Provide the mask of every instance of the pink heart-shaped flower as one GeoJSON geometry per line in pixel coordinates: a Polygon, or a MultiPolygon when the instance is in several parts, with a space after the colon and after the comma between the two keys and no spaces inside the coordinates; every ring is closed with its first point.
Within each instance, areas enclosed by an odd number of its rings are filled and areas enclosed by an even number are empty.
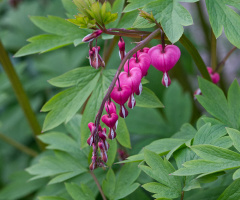
{"type": "MultiPolygon", "coordinates": [[[[142,73],[141,69],[134,67],[136,68],[132,68],[129,72],[129,73],[124,71],[120,73],[119,78],[121,86],[122,85],[127,85],[132,89],[132,93],[136,92],[138,90],[139,86],[140,82],[141,84],[142,73]]],[[[118,86],[119,86],[117,81],[116,84],[118,86]]]]}
{"type": "Polygon", "coordinates": [[[164,50],[164,52],[162,52],[162,45],[158,45],[151,48],[148,53],[150,56],[152,61],[151,63],[154,67],[160,71],[165,72],[167,72],[175,66],[179,59],[181,54],[180,50],[177,46],[173,45],[167,45],[164,50]]]}
{"type": "Polygon", "coordinates": [[[115,126],[116,122],[118,119],[118,115],[114,113],[109,114],[103,115],[101,119],[102,119],[102,122],[106,124],[109,128],[113,128],[115,126]]]}
{"type": "Polygon", "coordinates": [[[121,84],[120,82],[120,87],[116,86],[113,89],[110,95],[110,96],[114,101],[120,105],[123,105],[127,101],[131,94],[132,93],[132,89],[127,85],[121,85],[121,84]]]}
{"type": "Polygon", "coordinates": [[[151,64],[151,60],[150,56],[146,53],[141,53],[138,57],[138,59],[137,59],[133,57],[129,60],[129,67],[128,64],[128,60],[125,64],[124,67],[124,71],[127,72],[133,68],[136,67],[136,68],[140,68],[142,72],[142,77],[146,76],[147,74],[147,72],[151,64]]]}

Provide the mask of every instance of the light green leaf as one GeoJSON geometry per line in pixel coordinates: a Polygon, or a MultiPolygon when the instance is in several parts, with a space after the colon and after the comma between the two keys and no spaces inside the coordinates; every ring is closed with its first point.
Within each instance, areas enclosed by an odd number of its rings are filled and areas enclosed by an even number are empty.
{"type": "Polygon", "coordinates": [[[233,45],[238,47],[239,49],[240,47],[240,43],[239,39],[240,35],[240,16],[231,8],[228,6],[233,6],[233,7],[237,5],[239,9],[239,2],[230,1],[226,0],[213,0],[215,1],[209,0],[205,0],[209,16],[210,23],[212,27],[214,33],[217,39],[221,34],[224,26],[224,31],[228,39],[233,45]]]}
{"type": "Polygon", "coordinates": [[[51,34],[47,34],[35,36],[27,40],[31,43],[21,48],[15,55],[15,57],[18,57],[36,53],[41,53],[53,50],[70,44],[73,43],[74,40],[85,37],[86,35],[90,33],[90,31],[86,29],[80,29],[76,26],[59,17],[51,16],[45,17],[41,17],[35,16],[30,18],[36,26],[37,26],[43,30],[51,34]]]}
{"type": "Polygon", "coordinates": [[[235,180],[232,184],[227,187],[227,188],[220,196],[217,200],[235,200],[240,199],[240,179],[236,180],[235,180]]]}
{"type": "Polygon", "coordinates": [[[110,146],[111,150],[107,152],[109,153],[107,153],[108,155],[108,159],[107,164],[108,166],[112,166],[113,162],[114,163],[117,152],[117,141],[115,140],[108,140],[108,142],[110,146]]]}
{"type": "Polygon", "coordinates": [[[68,192],[71,196],[73,199],[74,200],[79,200],[81,197],[81,200],[95,200],[95,197],[90,189],[85,184],[81,184],[81,186],[78,185],[74,183],[65,183],[65,186],[68,192]]]}
{"type": "Polygon", "coordinates": [[[59,150],[70,153],[70,155],[71,155],[77,159],[81,160],[81,164],[85,167],[87,168],[88,166],[88,162],[87,157],[80,149],[80,147],[78,143],[68,136],[66,134],[58,132],[51,132],[39,136],[39,139],[44,142],[44,143],[49,144],[48,149],[59,150]]]}
{"type": "Polygon", "coordinates": [[[234,147],[240,152],[240,132],[238,130],[230,128],[226,128],[227,131],[233,142],[234,147]]]}
{"type": "Polygon", "coordinates": [[[238,169],[234,172],[233,176],[233,180],[239,179],[240,177],[240,169],[238,169]]]}
{"type": "Polygon", "coordinates": [[[90,67],[80,67],[75,69],[74,69],[65,73],[64,74],[57,77],[53,78],[48,81],[51,85],[62,88],[63,87],[80,86],[84,85],[84,82],[86,82],[93,79],[100,71],[98,70],[96,70],[90,67]]]}
{"type": "Polygon", "coordinates": [[[116,137],[119,143],[123,146],[127,148],[131,148],[130,135],[128,130],[124,119],[120,117],[119,116],[118,123],[118,127],[116,133],[117,133],[117,137],[116,137]]]}
{"type": "MultiPolygon", "coordinates": [[[[79,82],[74,86],[61,92],[56,95],[51,99],[43,106],[42,111],[50,111],[47,115],[44,122],[43,127],[43,131],[46,131],[51,129],[57,126],[63,122],[66,121],[66,122],[70,120],[76,113],[87,99],[95,87],[99,78],[100,74],[101,73],[97,73],[93,68],[91,72],[93,76],[86,76],[88,77],[80,76],[78,77],[79,82]]],[[[69,73],[70,72],[66,73],[66,77],[68,77],[69,73]]],[[[86,69],[88,72],[88,68],[83,68],[86,69]]]]}
{"type": "MultiPolygon", "coordinates": [[[[35,175],[31,180],[42,178],[44,177],[57,176],[58,181],[61,182],[68,179],[80,174],[81,174],[87,171],[87,169],[82,166],[77,159],[74,158],[68,154],[63,152],[55,152],[55,156],[45,156],[40,159],[38,163],[28,168],[27,169],[27,170],[30,174],[35,175]],[[63,178],[62,174],[65,174],[63,173],[68,173],[68,175],[63,178]],[[57,175],[61,175],[59,179],[57,175]]],[[[57,181],[55,180],[50,183],[56,183],[57,181]]]]}
{"type": "Polygon", "coordinates": [[[149,167],[141,165],[140,166],[141,169],[150,176],[154,179],[158,181],[160,183],[171,188],[175,189],[175,191],[179,193],[180,196],[181,190],[181,179],[178,177],[172,176],[168,174],[172,173],[175,170],[171,163],[165,159],[163,161],[162,158],[160,156],[153,152],[146,149],[144,151],[144,159],[146,163],[147,163],[149,167]]]}
{"type": "MultiPolygon", "coordinates": [[[[161,25],[169,40],[173,43],[177,42],[180,38],[182,36],[183,32],[184,31],[183,26],[188,26],[194,23],[190,14],[178,1],[172,0],[158,0],[149,3],[145,6],[143,8],[144,11],[148,13],[152,13],[154,17],[161,25]]],[[[143,27],[139,26],[137,21],[141,18],[139,16],[134,23],[136,28],[141,28],[143,27]]]]}
{"type": "Polygon", "coordinates": [[[113,199],[114,197],[114,193],[116,185],[116,178],[114,173],[112,169],[109,169],[107,174],[106,177],[106,178],[103,182],[102,186],[104,194],[110,199],[113,199]]]}
{"type": "Polygon", "coordinates": [[[132,0],[128,0],[128,4],[129,3],[124,9],[123,12],[129,12],[137,9],[140,8],[144,7],[145,5],[153,1],[157,1],[155,0],[150,0],[146,2],[147,1],[132,0]]]}
{"type": "Polygon", "coordinates": [[[240,99],[240,88],[238,83],[236,79],[235,79],[231,85],[228,91],[228,97],[227,95],[229,110],[231,114],[231,118],[230,119],[234,127],[238,129],[240,126],[240,104],[238,100],[240,99]]]}
{"type": "Polygon", "coordinates": [[[178,131],[183,124],[189,122],[190,122],[191,117],[192,113],[191,98],[189,93],[184,93],[183,89],[181,87],[177,82],[173,82],[164,95],[163,103],[165,107],[164,110],[163,110],[167,118],[169,125],[174,132],[178,131]]]}
{"type": "Polygon", "coordinates": [[[40,200],[67,200],[65,198],[54,196],[42,196],[37,198],[40,200]]]}
{"type": "MultiPolygon", "coordinates": [[[[169,151],[177,146],[178,146],[186,142],[188,140],[183,139],[167,138],[163,139],[157,140],[146,146],[145,145],[145,149],[147,149],[156,153],[160,155],[166,155],[169,151]],[[159,148],[160,147],[162,148],[159,148]]],[[[142,151],[140,154],[128,157],[127,160],[120,162],[121,163],[135,162],[144,160],[144,155],[142,151]]]]}
{"type": "Polygon", "coordinates": [[[135,96],[136,102],[136,106],[140,107],[155,108],[162,108],[164,107],[160,100],[158,98],[154,93],[154,92],[149,89],[145,87],[143,87],[143,90],[141,95],[139,96],[135,96]]]}
{"type": "Polygon", "coordinates": [[[71,134],[71,135],[78,144],[80,145],[80,128],[82,117],[82,115],[76,114],[69,122],[65,124],[65,126],[69,134],[71,134]]]}
{"type": "Polygon", "coordinates": [[[240,167],[240,154],[237,153],[227,149],[210,145],[195,145],[190,148],[198,155],[205,160],[195,160],[189,161],[183,164],[186,167],[180,169],[173,173],[173,175],[187,176],[191,175],[213,173],[230,169],[232,169],[240,167]]]}
{"type": "Polygon", "coordinates": [[[178,198],[180,196],[179,192],[175,190],[175,189],[164,185],[156,182],[152,182],[150,183],[144,184],[142,187],[146,190],[152,193],[157,193],[153,196],[156,198],[178,198]]]}
{"type": "Polygon", "coordinates": [[[199,78],[199,86],[201,90],[203,95],[197,95],[197,99],[200,103],[211,115],[215,117],[221,121],[225,124],[231,124],[231,121],[229,121],[229,114],[228,103],[224,94],[222,90],[216,85],[202,78],[199,78]]]}
{"type": "Polygon", "coordinates": [[[121,199],[130,194],[134,192],[139,186],[139,184],[134,182],[138,177],[140,173],[140,169],[138,167],[138,163],[133,163],[129,164],[125,164],[121,169],[120,172],[117,177],[116,184],[116,186],[114,194],[114,199],[121,199]]]}

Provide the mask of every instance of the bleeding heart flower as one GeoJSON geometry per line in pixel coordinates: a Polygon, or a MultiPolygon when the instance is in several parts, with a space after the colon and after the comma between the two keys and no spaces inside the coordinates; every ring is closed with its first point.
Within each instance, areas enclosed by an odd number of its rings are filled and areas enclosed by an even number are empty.
{"type": "Polygon", "coordinates": [[[136,58],[132,57],[129,61],[129,66],[128,64],[128,60],[125,64],[124,67],[124,71],[127,72],[128,72],[128,68],[130,70],[135,67],[138,68],[140,68],[142,72],[142,77],[146,76],[151,63],[151,59],[149,55],[147,53],[143,53],[136,58]]]}
{"type": "Polygon", "coordinates": [[[116,113],[116,106],[113,102],[108,100],[109,101],[106,101],[105,105],[105,109],[108,114],[115,113],[116,113]]]}
{"type": "Polygon", "coordinates": [[[119,87],[120,86],[115,86],[111,93],[111,95],[110,95],[113,100],[120,105],[124,105],[130,96],[132,92],[131,88],[127,85],[122,85],[119,87]]]}
{"type": "Polygon", "coordinates": [[[109,128],[113,128],[115,125],[118,119],[118,115],[114,113],[109,114],[103,115],[101,119],[102,119],[102,122],[106,124],[109,128]]]}
{"type": "Polygon", "coordinates": [[[207,67],[207,69],[209,73],[213,83],[216,84],[220,81],[220,75],[216,72],[213,71],[211,67],[207,67]]]}
{"type": "Polygon", "coordinates": [[[149,49],[148,47],[144,47],[144,48],[137,51],[137,53],[133,54],[133,57],[136,57],[136,55],[139,56],[143,53],[148,53],[149,49]]]}
{"type": "MultiPolygon", "coordinates": [[[[139,84],[141,83],[142,73],[141,69],[134,67],[136,68],[133,68],[127,72],[124,71],[120,73],[119,78],[121,85],[127,85],[132,89],[132,93],[136,92],[139,88],[139,84]]],[[[116,82],[117,87],[118,86],[118,82],[116,82]]]]}
{"type": "Polygon", "coordinates": [[[157,69],[160,71],[165,72],[167,72],[175,66],[179,59],[181,54],[180,50],[177,46],[173,45],[167,45],[164,49],[164,53],[162,50],[162,45],[158,45],[151,48],[148,53],[150,55],[152,62],[151,64],[157,69]]]}

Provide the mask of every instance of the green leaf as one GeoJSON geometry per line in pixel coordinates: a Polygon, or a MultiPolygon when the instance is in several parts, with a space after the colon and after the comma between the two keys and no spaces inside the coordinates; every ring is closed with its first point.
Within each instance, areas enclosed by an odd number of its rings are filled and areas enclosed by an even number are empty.
{"type": "Polygon", "coordinates": [[[0,189],[0,199],[22,199],[22,198],[27,196],[44,186],[47,182],[47,180],[45,179],[36,180],[29,182],[29,180],[32,176],[28,174],[28,173],[24,171],[19,171],[21,172],[15,172],[15,173],[11,175],[11,182],[0,189]]]}
{"type": "Polygon", "coordinates": [[[107,174],[106,177],[106,178],[103,182],[102,186],[104,194],[110,199],[113,199],[114,197],[114,193],[116,185],[116,178],[114,173],[112,169],[109,169],[107,174]]]}
{"type": "Polygon", "coordinates": [[[131,148],[131,144],[129,131],[128,130],[124,119],[120,117],[119,116],[118,123],[118,127],[116,131],[117,135],[117,137],[116,138],[121,145],[127,148],[131,148]]]}
{"type": "MultiPolygon", "coordinates": [[[[161,139],[157,140],[146,146],[145,145],[145,149],[147,149],[156,153],[156,154],[163,155],[167,154],[170,150],[186,142],[188,140],[184,139],[166,138],[165,139],[161,139]],[[159,148],[160,147],[162,148],[159,148]]],[[[120,162],[122,163],[135,162],[144,160],[144,155],[142,151],[140,154],[128,157],[127,160],[120,162]]]]}
{"type": "Polygon", "coordinates": [[[71,134],[71,135],[78,144],[80,145],[80,128],[82,117],[82,115],[76,114],[69,122],[65,124],[65,126],[69,134],[71,134]]]}
{"type": "Polygon", "coordinates": [[[88,163],[87,156],[80,150],[79,145],[78,143],[68,136],[66,134],[58,132],[51,132],[39,136],[39,139],[45,143],[50,145],[47,148],[47,149],[60,150],[68,153],[77,159],[81,160],[81,164],[85,167],[87,168],[88,167],[88,163]]]}
{"type": "Polygon", "coordinates": [[[149,167],[141,165],[140,166],[141,169],[151,177],[156,180],[160,183],[168,187],[175,189],[176,192],[181,193],[181,180],[179,177],[175,177],[170,175],[169,174],[176,170],[174,168],[170,162],[165,159],[163,160],[160,156],[153,152],[146,149],[144,151],[144,159],[146,163],[147,163],[149,167]]]}
{"type": "Polygon", "coordinates": [[[143,185],[142,187],[146,190],[152,193],[157,193],[153,196],[156,198],[178,198],[180,196],[178,191],[177,191],[173,188],[168,187],[162,184],[155,182],[151,182],[153,183],[148,183],[143,185]]]}
{"type": "Polygon", "coordinates": [[[68,13],[67,14],[68,17],[72,17],[77,14],[78,11],[72,0],[62,0],[62,3],[64,7],[68,13]]]}
{"type": "Polygon", "coordinates": [[[95,200],[95,197],[90,189],[85,184],[81,184],[81,186],[78,185],[74,183],[65,183],[66,188],[68,192],[71,196],[73,199],[74,200],[79,200],[80,196],[82,200],[95,200]]]}
{"type": "Polygon", "coordinates": [[[99,80],[97,84],[95,89],[94,89],[90,98],[89,99],[84,112],[81,123],[81,147],[83,148],[87,146],[88,146],[86,141],[90,135],[90,132],[88,127],[88,123],[90,122],[94,122],[96,115],[99,109],[105,94],[105,92],[108,88],[114,76],[115,72],[114,70],[103,70],[99,80]]]}
{"type": "Polygon", "coordinates": [[[183,89],[181,87],[177,82],[173,82],[164,95],[163,104],[165,105],[164,112],[166,116],[167,120],[168,123],[172,130],[172,132],[177,132],[181,127],[184,123],[190,122],[190,121],[192,114],[191,98],[189,93],[184,93],[183,89]]]}
{"type": "Polygon", "coordinates": [[[227,188],[220,196],[217,200],[236,200],[240,198],[240,179],[236,180],[232,183],[232,184],[227,187],[227,188]]]}
{"type": "MultiPolygon", "coordinates": [[[[228,147],[229,138],[222,137],[227,134],[226,130],[224,125],[216,125],[212,126],[210,125],[212,124],[208,123],[204,125],[198,130],[198,131],[195,136],[194,139],[193,145],[204,144],[211,144],[217,146],[222,145],[226,145],[225,143],[226,141],[227,145],[228,147]]],[[[231,143],[230,141],[230,145],[231,147],[231,143]]]]}
{"type": "Polygon", "coordinates": [[[233,180],[239,179],[240,177],[240,169],[238,169],[234,172],[233,176],[233,180]]]}
{"type": "Polygon", "coordinates": [[[56,176],[50,183],[54,183],[61,182],[78,175],[83,173],[87,171],[87,169],[82,166],[77,159],[74,158],[68,154],[63,152],[55,152],[55,156],[49,155],[51,156],[44,156],[40,159],[38,163],[28,168],[27,169],[27,170],[30,174],[35,175],[31,180],[37,179],[45,177],[56,176]]]}
{"type": "Polygon", "coordinates": [[[114,195],[114,199],[121,199],[130,194],[134,192],[139,186],[139,184],[134,182],[138,177],[140,173],[140,170],[137,163],[132,163],[130,164],[126,164],[121,168],[120,172],[117,177],[116,181],[116,185],[114,195]]]}
{"type": "Polygon", "coordinates": [[[114,2],[112,7],[112,11],[110,12],[115,13],[117,13],[117,19],[114,21],[110,23],[109,23],[107,27],[109,27],[113,28],[117,27],[118,24],[120,20],[122,13],[123,8],[125,1],[123,0],[117,0],[115,1],[114,2]]]}
{"type": "MultiPolygon", "coordinates": [[[[76,82],[69,84],[71,85],[75,83],[74,86],[61,92],[56,95],[51,99],[43,106],[42,111],[46,112],[47,111],[51,111],[47,115],[44,122],[43,127],[43,131],[49,130],[57,126],[63,122],[66,121],[66,122],[70,120],[81,107],[87,99],[95,87],[99,78],[100,74],[93,69],[90,72],[88,67],[80,68],[76,70],[72,70],[75,72],[78,71],[84,72],[85,70],[90,73],[86,78],[84,73],[80,74],[77,81],[73,76],[73,80],[76,82]]],[[[68,79],[72,76],[72,72],[69,72],[52,81],[54,83],[58,82],[57,86],[58,85],[62,86],[62,83],[59,84],[58,80],[63,78],[68,79]]]]}
{"type": "Polygon", "coordinates": [[[201,78],[199,78],[199,86],[201,90],[203,95],[198,95],[197,98],[201,105],[213,116],[219,120],[224,124],[237,129],[240,127],[240,117],[239,112],[240,106],[237,102],[240,97],[240,88],[237,82],[237,80],[234,80],[234,81],[230,87],[228,93],[228,98],[227,100],[225,96],[221,89],[214,84],[205,80],[201,78]]]}
{"type": "Polygon", "coordinates": [[[135,96],[136,102],[136,106],[140,107],[155,108],[162,108],[164,107],[160,100],[158,98],[154,93],[154,92],[149,89],[145,87],[143,87],[143,90],[141,95],[139,96],[135,96]]]}
{"type": "Polygon", "coordinates": [[[218,38],[222,33],[223,28],[224,26],[224,31],[228,39],[233,45],[238,47],[239,49],[240,47],[240,43],[239,39],[240,35],[240,16],[231,8],[228,6],[235,6],[239,9],[239,2],[237,1],[219,0],[211,1],[213,0],[206,0],[206,4],[209,16],[209,20],[216,38],[218,38]]]}
{"type": "Polygon", "coordinates": [[[112,150],[108,151],[107,155],[108,153],[108,159],[107,164],[108,166],[112,166],[113,162],[114,163],[117,152],[117,141],[115,140],[108,140],[108,142],[110,146],[110,149],[112,150]]]}
{"type": "Polygon", "coordinates": [[[238,130],[230,128],[226,128],[227,131],[233,142],[234,147],[240,152],[240,132],[238,130]]]}
{"type": "Polygon", "coordinates": [[[140,8],[144,7],[145,5],[153,1],[157,1],[155,0],[150,0],[146,2],[147,1],[132,0],[128,0],[128,4],[129,3],[124,9],[123,12],[129,12],[137,9],[140,8]]]}
{"type": "Polygon", "coordinates": [[[119,25],[118,23],[117,28],[131,28],[138,15],[138,10],[134,10],[136,11],[130,11],[132,12],[125,13],[119,22],[119,25]]]}
{"type": "Polygon", "coordinates": [[[65,198],[54,196],[42,196],[37,199],[41,200],[67,200],[65,198]]]}
{"type": "Polygon", "coordinates": [[[199,95],[198,94],[197,99],[200,103],[211,115],[215,117],[221,121],[225,124],[231,124],[231,121],[229,121],[229,114],[228,103],[224,94],[222,90],[216,85],[202,78],[199,78],[199,86],[201,90],[203,95],[199,95]]]}
{"type": "Polygon", "coordinates": [[[210,145],[196,145],[191,147],[192,150],[199,156],[205,160],[195,160],[189,161],[183,164],[186,167],[180,169],[173,173],[173,175],[184,176],[194,175],[203,173],[204,174],[217,172],[240,167],[240,154],[237,153],[227,149],[210,145]]]}
{"type": "Polygon", "coordinates": [[[86,35],[90,33],[90,31],[85,29],[80,29],[74,25],[59,17],[51,16],[45,17],[41,17],[35,16],[30,18],[34,24],[40,28],[41,29],[50,34],[38,35],[27,40],[31,43],[21,48],[15,55],[15,57],[18,57],[36,53],[41,53],[56,49],[70,44],[74,42],[74,40],[85,37],[86,35]]]}
{"type": "Polygon", "coordinates": [[[229,110],[230,114],[231,112],[231,116],[230,120],[232,121],[233,125],[233,127],[238,128],[240,127],[240,103],[238,101],[240,98],[240,88],[238,83],[236,79],[235,79],[231,85],[228,91],[228,97],[227,95],[229,110]]]}
{"type": "MultiPolygon", "coordinates": [[[[183,26],[188,26],[194,23],[190,14],[178,1],[172,0],[158,0],[149,3],[145,6],[143,7],[143,11],[149,13],[153,12],[152,13],[154,17],[161,25],[163,29],[169,40],[173,43],[177,42],[180,38],[182,36],[183,32],[184,31],[183,26]]],[[[143,27],[139,26],[137,21],[141,18],[139,17],[138,17],[135,23],[135,28],[141,28],[143,27]]]]}

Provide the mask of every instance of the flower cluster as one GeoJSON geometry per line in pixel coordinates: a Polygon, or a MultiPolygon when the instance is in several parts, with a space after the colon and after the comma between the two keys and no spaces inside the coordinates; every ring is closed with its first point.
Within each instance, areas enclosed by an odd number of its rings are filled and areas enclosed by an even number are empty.
{"type": "MultiPolygon", "coordinates": [[[[109,146],[107,138],[112,140],[116,137],[116,133],[118,121],[118,117],[126,118],[128,115],[128,111],[125,105],[126,101],[128,108],[132,109],[136,106],[136,101],[133,95],[141,95],[142,91],[141,79],[148,74],[148,70],[151,64],[158,70],[163,72],[162,84],[167,87],[172,83],[168,75],[168,71],[174,67],[180,57],[181,53],[178,47],[174,45],[158,45],[151,48],[145,47],[139,50],[130,58],[126,61],[123,67],[124,71],[120,72],[114,87],[111,92],[104,106],[107,113],[101,117],[102,122],[109,128],[108,135],[106,134],[107,130],[99,125],[98,130],[96,130],[96,124],[92,123],[92,122],[88,124],[91,134],[87,141],[89,145],[93,147],[92,162],[89,168],[92,170],[100,166],[105,166],[104,163],[106,163],[108,158],[107,153],[109,146]],[[115,103],[114,102],[120,105],[119,116],[118,116],[115,103]],[[101,157],[98,157],[98,148],[100,149],[101,157]]],[[[100,46],[91,47],[92,41],[92,37],[98,37],[101,32],[95,31],[92,35],[88,35],[84,40],[89,40],[90,42],[89,59],[91,66],[97,69],[106,65],[99,54],[100,46]]],[[[126,55],[125,46],[125,42],[121,36],[118,43],[119,49],[119,56],[122,61],[126,55]]]]}

